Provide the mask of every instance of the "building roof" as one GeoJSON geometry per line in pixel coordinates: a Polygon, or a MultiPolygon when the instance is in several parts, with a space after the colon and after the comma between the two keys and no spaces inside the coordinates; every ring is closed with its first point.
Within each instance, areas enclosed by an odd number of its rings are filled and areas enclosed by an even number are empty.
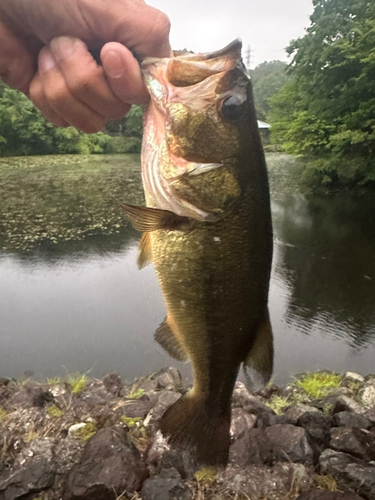
{"type": "Polygon", "coordinates": [[[260,129],[268,129],[272,126],[271,125],[265,122],[258,120],[257,121],[259,130],[260,129]]]}

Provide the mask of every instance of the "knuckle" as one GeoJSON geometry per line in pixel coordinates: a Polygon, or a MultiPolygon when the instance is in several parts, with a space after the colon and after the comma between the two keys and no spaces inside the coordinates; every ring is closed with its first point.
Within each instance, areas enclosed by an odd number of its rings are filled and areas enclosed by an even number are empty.
{"type": "Polygon", "coordinates": [[[56,84],[53,89],[45,89],[45,93],[48,101],[51,107],[57,112],[64,109],[69,101],[69,97],[67,89],[65,85],[61,85],[56,84]]]}
{"type": "Polygon", "coordinates": [[[90,73],[78,74],[68,83],[70,90],[75,97],[82,98],[86,96],[86,95],[91,93],[91,89],[96,86],[94,84],[99,80],[100,76],[100,70],[93,69],[90,73]]]}

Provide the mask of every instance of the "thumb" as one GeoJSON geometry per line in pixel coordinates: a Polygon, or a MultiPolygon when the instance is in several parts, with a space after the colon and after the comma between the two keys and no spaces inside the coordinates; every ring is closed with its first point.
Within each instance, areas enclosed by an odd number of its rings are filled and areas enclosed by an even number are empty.
{"type": "Polygon", "coordinates": [[[140,68],[138,62],[130,51],[122,44],[115,42],[110,42],[103,46],[100,56],[107,81],[114,95],[122,102],[132,104],[143,104],[148,101],[149,95],[142,79],[140,68]]]}
{"type": "Polygon", "coordinates": [[[36,61],[23,43],[23,42],[16,38],[6,26],[0,22],[0,46],[2,49],[0,52],[0,79],[6,84],[27,94],[28,93],[29,85],[35,72],[36,66],[36,61]]]}

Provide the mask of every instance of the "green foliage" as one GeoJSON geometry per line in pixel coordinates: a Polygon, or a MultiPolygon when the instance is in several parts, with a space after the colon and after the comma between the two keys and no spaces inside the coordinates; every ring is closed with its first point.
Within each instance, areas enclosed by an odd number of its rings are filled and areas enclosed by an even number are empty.
{"type": "Polygon", "coordinates": [[[309,373],[305,374],[302,378],[297,381],[297,385],[306,391],[311,397],[319,399],[326,395],[333,389],[340,387],[342,376],[335,374],[323,372],[317,372],[315,373],[309,373]]]}
{"type": "Polygon", "coordinates": [[[278,415],[282,414],[283,409],[287,407],[291,404],[289,400],[287,398],[279,396],[274,396],[265,404],[269,407],[278,415]]]}
{"type": "Polygon", "coordinates": [[[97,431],[98,430],[96,424],[93,422],[89,422],[84,425],[86,426],[81,427],[74,432],[74,436],[79,438],[83,444],[84,443],[87,442],[97,431]]]}
{"type": "Polygon", "coordinates": [[[131,428],[142,422],[142,419],[139,417],[132,418],[130,417],[126,417],[124,414],[121,418],[122,422],[123,422],[130,428],[131,428]]]}
{"type": "Polygon", "coordinates": [[[313,0],[315,8],[307,34],[302,38],[292,41],[287,51],[294,58],[287,72],[295,78],[270,99],[273,142],[282,143],[284,150],[290,153],[317,157],[321,160],[312,167],[316,174],[309,173],[307,177],[313,183],[324,184],[331,187],[336,185],[375,184],[375,10],[375,3],[367,0],[313,0]]]}
{"type": "Polygon", "coordinates": [[[26,97],[21,93],[2,85],[0,89],[0,156],[14,156],[56,154],[75,154],[86,155],[90,154],[139,152],[142,138],[142,121],[143,109],[139,106],[133,106],[127,116],[117,122],[110,122],[107,127],[108,132],[117,132],[126,141],[121,143],[120,152],[116,138],[102,132],[90,135],[80,132],[73,127],[65,128],[59,128],[49,123],[26,97]]]}
{"type": "Polygon", "coordinates": [[[281,61],[272,61],[270,62],[264,62],[256,67],[255,69],[250,71],[250,75],[252,80],[257,118],[261,120],[267,121],[270,107],[269,104],[269,99],[283,88],[292,78],[286,73],[287,64],[281,61]]]}

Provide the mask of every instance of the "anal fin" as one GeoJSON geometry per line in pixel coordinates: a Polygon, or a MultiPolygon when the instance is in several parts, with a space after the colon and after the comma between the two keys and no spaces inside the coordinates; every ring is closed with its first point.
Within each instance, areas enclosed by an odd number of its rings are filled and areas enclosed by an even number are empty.
{"type": "Polygon", "coordinates": [[[255,340],[249,352],[243,362],[243,367],[245,378],[245,384],[249,391],[253,393],[257,392],[268,383],[272,375],[273,367],[273,356],[274,352],[273,347],[273,334],[268,313],[268,310],[266,316],[261,323],[256,334],[255,340]]]}
{"type": "Polygon", "coordinates": [[[177,339],[170,326],[168,323],[168,318],[167,316],[156,331],[154,337],[157,342],[161,345],[170,356],[179,361],[187,361],[188,358],[185,352],[180,343],[177,339]]]}

